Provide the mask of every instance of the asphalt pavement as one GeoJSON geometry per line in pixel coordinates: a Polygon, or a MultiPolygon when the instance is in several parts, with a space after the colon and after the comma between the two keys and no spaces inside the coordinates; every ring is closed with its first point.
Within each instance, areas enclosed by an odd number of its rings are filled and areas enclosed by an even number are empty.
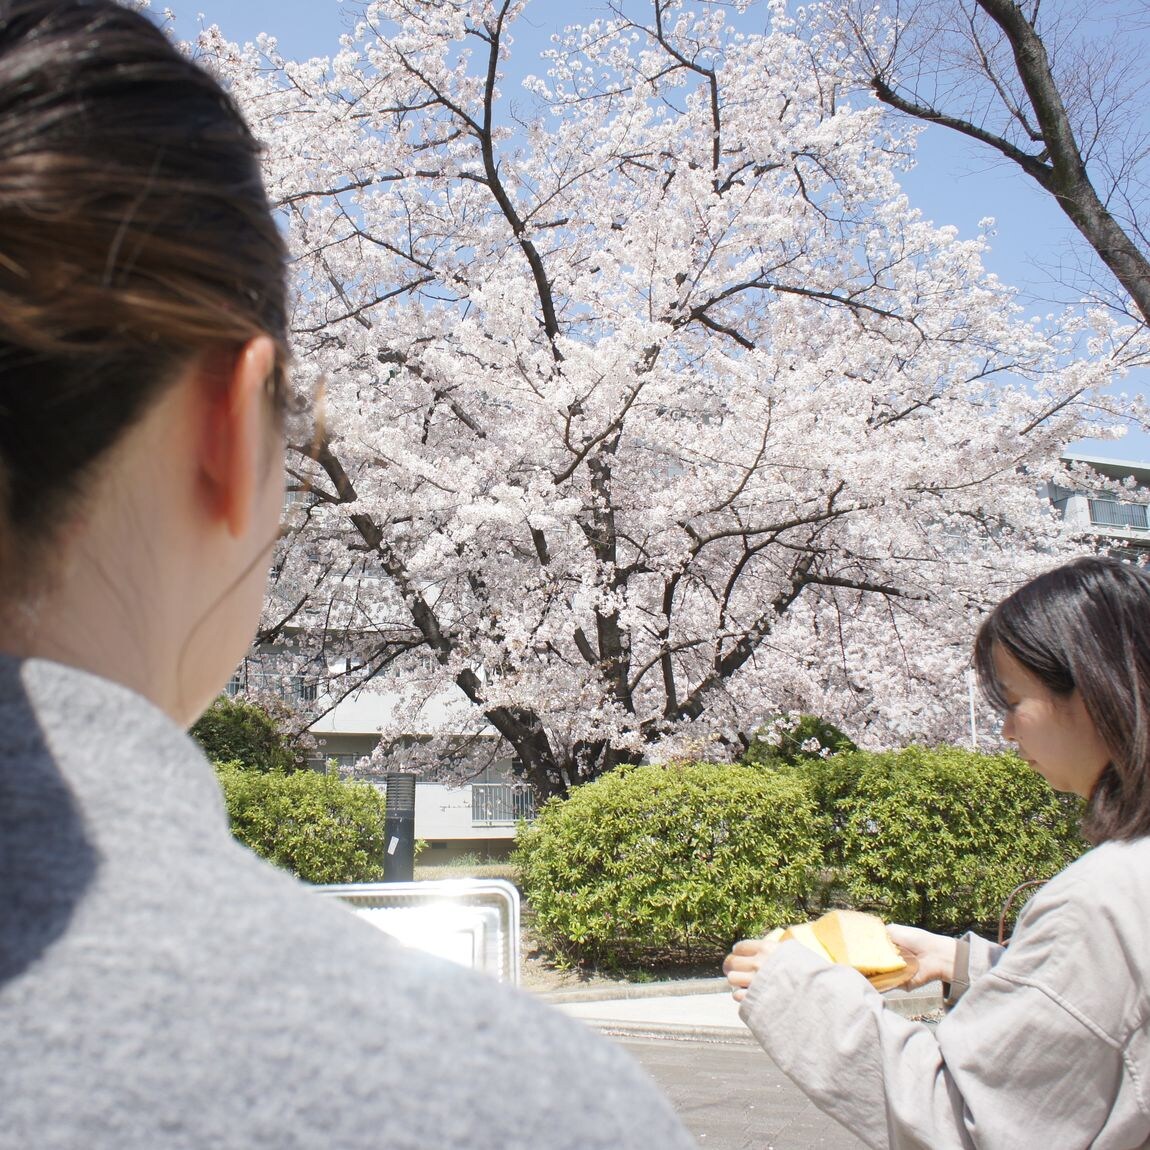
{"type": "Polygon", "coordinates": [[[781,1072],[764,1051],[754,1042],[733,1044],[648,1038],[619,1040],[624,1048],[645,1068],[671,1102],[686,1127],[695,1136],[701,1150],[865,1150],[865,1145],[810,1103],[781,1072]]]}
{"type": "MultiPolygon", "coordinates": [[[[862,1150],[864,1144],[829,1117],[817,1110],[762,1050],[741,1021],[724,978],[631,986],[625,992],[568,990],[543,995],[551,1004],[620,1042],[643,1065],[667,1095],[704,1150],[862,1150]]],[[[910,1017],[931,1016],[941,1011],[941,988],[936,983],[913,992],[891,991],[884,995],[888,1008],[910,1017]]]]}

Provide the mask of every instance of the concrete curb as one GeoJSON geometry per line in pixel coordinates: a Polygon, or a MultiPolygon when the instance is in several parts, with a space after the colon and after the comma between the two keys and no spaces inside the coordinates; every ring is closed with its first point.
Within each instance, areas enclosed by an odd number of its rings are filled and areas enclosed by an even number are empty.
{"type": "Polygon", "coordinates": [[[883,996],[886,1008],[908,1018],[914,1018],[922,1016],[939,1015],[943,1012],[943,999],[941,983],[933,982],[910,991],[905,991],[898,989],[887,991],[883,996]]]}
{"type": "MultiPolygon", "coordinates": [[[[564,988],[536,993],[539,998],[552,1004],[572,1002],[619,1001],[643,998],[719,993],[728,990],[727,979],[721,977],[675,980],[643,984],[627,984],[564,988]]],[[[933,982],[911,991],[896,989],[885,992],[883,996],[888,1009],[908,1017],[938,1012],[943,1009],[941,983],[933,982]]]]}
{"type": "Polygon", "coordinates": [[[538,993],[538,997],[549,1003],[607,1001],[616,1001],[642,998],[717,993],[728,988],[727,979],[720,977],[674,980],[646,983],[599,984],[594,986],[562,988],[538,993]]]}
{"type": "Polygon", "coordinates": [[[671,1040],[705,1042],[711,1044],[758,1046],[758,1042],[746,1027],[700,1026],[670,1023],[644,1023],[609,1020],[579,1019],[586,1025],[605,1035],[626,1040],[671,1040]]]}
{"type": "MultiPolygon", "coordinates": [[[[593,1006],[573,1014],[580,1021],[602,1033],[621,1039],[648,1039],[694,1041],[725,1044],[755,1044],[755,1039],[740,1021],[728,1022],[730,1014],[725,996],[728,987],[724,978],[674,981],[623,988],[575,988],[539,996],[557,1008],[583,1003],[603,1003],[602,1017],[593,1006]],[[724,996],[714,1024],[699,1019],[697,1010],[687,1011],[695,1016],[691,1021],[675,1021],[684,1008],[681,1002],[668,1004],[666,1017],[642,1017],[643,1013],[660,1015],[658,1008],[640,1011],[640,1017],[629,1017],[625,1002],[672,997],[681,998],[724,996]],[[629,989],[631,993],[622,995],[619,989],[629,989]]],[[[883,995],[886,1007],[903,1017],[935,1023],[942,1015],[941,986],[935,982],[913,991],[891,990],[883,995]]],[[[711,1010],[705,1005],[703,1019],[711,1010]]]]}

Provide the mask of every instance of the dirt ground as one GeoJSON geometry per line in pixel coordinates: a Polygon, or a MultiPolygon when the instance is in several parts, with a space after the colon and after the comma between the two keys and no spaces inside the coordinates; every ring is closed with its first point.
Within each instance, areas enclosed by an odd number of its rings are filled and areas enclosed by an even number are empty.
{"type": "Polygon", "coordinates": [[[718,963],[698,963],[694,964],[674,963],[653,964],[636,971],[605,971],[582,967],[568,968],[558,964],[535,944],[528,931],[524,931],[522,939],[520,974],[520,986],[535,993],[547,993],[561,991],[619,989],[623,991],[633,986],[669,981],[718,977],[722,974],[718,963]]]}

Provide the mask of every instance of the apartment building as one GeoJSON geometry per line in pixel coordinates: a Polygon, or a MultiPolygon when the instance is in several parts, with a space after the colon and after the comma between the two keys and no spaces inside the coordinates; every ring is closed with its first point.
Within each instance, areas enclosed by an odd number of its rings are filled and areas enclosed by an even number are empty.
{"type": "Polygon", "coordinates": [[[1046,493],[1065,520],[1085,537],[1094,537],[1106,543],[1110,552],[1138,558],[1150,558],[1150,462],[1115,460],[1078,452],[1065,452],[1061,460],[1085,474],[1084,482],[1071,488],[1049,483],[1046,493]],[[1124,484],[1122,491],[1116,491],[1104,481],[1118,481],[1124,484]],[[1095,487],[1087,478],[1092,472],[1100,482],[1095,487]]]}
{"type": "MultiPolygon", "coordinates": [[[[471,754],[463,753],[462,781],[450,785],[435,778],[417,778],[415,793],[415,836],[426,843],[420,864],[446,863],[468,854],[484,859],[504,858],[513,848],[517,823],[535,817],[534,792],[516,778],[513,758],[497,756],[494,730],[488,738],[471,736],[471,754]]],[[[381,727],[389,726],[395,698],[377,684],[363,687],[328,708],[323,679],[278,670],[275,653],[269,651],[246,657],[228,685],[228,694],[278,699],[290,707],[306,707],[321,715],[308,729],[315,743],[308,756],[314,770],[335,769],[386,789],[385,779],[361,767],[379,744],[381,727]]],[[[401,740],[413,749],[412,761],[419,761],[418,743],[432,736],[442,736],[471,726],[473,705],[453,689],[431,696],[419,712],[414,729],[401,740]]]]}

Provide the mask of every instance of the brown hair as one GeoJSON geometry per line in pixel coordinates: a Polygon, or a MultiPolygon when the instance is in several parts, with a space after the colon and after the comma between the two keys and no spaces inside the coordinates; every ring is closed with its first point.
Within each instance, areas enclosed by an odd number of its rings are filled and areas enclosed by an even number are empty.
{"type": "MultiPolygon", "coordinates": [[[[282,404],[286,360],[285,252],[261,182],[258,145],[231,99],[208,73],[181,54],[148,19],[109,0],[0,0],[0,539],[24,545],[49,539],[62,511],[83,487],[89,469],[189,361],[206,349],[236,349],[263,332],[280,347],[273,391],[282,404]]],[[[0,576],[10,566],[0,545],[0,576]]]]}
{"type": "Polygon", "coordinates": [[[1091,793],[1083,831],[1092,842],[1150,835],[1150,576],[1145,569],[1107,557],[1085,557],[1039,576],[1000,603],[981,625],[974,647],[974,664],[985,695],[998,710],[1005,710],[1006,699],[994,665],[994,649],[1000,646],[1056,695],[1065,697],[1077,689],[1089,717],[1112,756],[1091,793]]]}

